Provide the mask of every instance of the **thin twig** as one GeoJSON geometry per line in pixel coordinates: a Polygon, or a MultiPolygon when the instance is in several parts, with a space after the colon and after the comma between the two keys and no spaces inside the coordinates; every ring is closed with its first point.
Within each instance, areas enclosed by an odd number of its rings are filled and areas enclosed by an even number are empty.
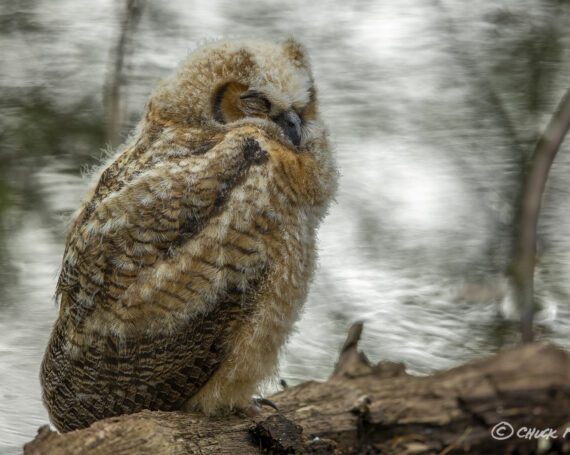
{"type": "Polygon", "coordinates": [[[121,94],[121,88],[124,76],[123,72],[125,56],[127,51],[127,46],[131,40],[135,29],[140,19],[144,5],[144,0],[126,0],[126,7],[123,18],[118,42],[114,52],[114,59],[112,71],[105,86],[105,95],[107,110],[107,139],[110,146],[115,148],[121,141],[121,129],[124,123],[125,111],[124,100],[121,94]]]}
{"type": "Polygon", "coordinates": [[[521,313],[521,330],[523,343],[533,341],[534,336],[532,327],[535,310],[534,299],[534,270],[536,255],[537,229],[541,203],[550,168],[570,126],[570,89],[568,89],[540,139],[536,145],[526,178],[520,210],[519,228],[519,234],[516,245],[516,253],[513,261],[512,272],[517,292],[517,299],[521,313]]]}

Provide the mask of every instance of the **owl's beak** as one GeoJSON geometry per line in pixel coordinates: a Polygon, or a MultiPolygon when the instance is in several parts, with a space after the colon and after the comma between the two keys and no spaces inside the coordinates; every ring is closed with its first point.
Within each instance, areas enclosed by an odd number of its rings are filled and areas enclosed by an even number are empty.
{"type": "Polygon", "coordinates": [[[281,126],[285,135],[292,143],[296,147],[300,145],[301,141],[301,119],[297,113],[294,109],[290,109],[282,114],[279,119],[277,123],[281,126]]]}

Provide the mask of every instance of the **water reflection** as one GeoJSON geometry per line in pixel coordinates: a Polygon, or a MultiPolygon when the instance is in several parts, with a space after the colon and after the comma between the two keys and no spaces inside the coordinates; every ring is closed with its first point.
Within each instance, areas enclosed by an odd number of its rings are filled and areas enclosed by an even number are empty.
{"type": "MultiPolygon", "coordinates": [[[[270,38],[294,35],[309,47],[322,106],[343,174],[338,200],[320,232],[321,262],[304,315],[282,358],[282,375],[290,384],[307,379],[324,379],[330,374],[349,325],[357,319],[365,322],[362,346],[372,360],[404,361],[411,372],[425,373],[493,352],[518,340],[516,324],[504,316],[513,313],[503,273],[509,261],[514,206],[525,156],[565,87],[570,61],[570,31],[560,25],[570,17],[570,6],[537,2],[478,2],[476,11],[458,1],[425,3],[409,0],[391,5],[385,2],[289,2],[277,6],[251,1],[237,3],[215,0],[197,7],[179,0],[167,4],[148,3],[130,41],[120,88],[126,104],[125,131],[137,120],[150,89],[204,38],[256,36],[270,38]],[[530,41],[535,53],[525,52],[530,41]]],[[[103,94],[124,5],[107,0],[91,4],[88,16],[81,5],[70,0],[37,1],[25,3],[3,2],[0,29],[3,57],[0,72],[0,423],[0,453],[15,453],[48,418],[41,404],[37,374],[44,347],[57,311],[52,301],[69,215],[76,209],[88,183],[82,174],[102,156],[105,145],[103,94]]],[[[570,273],[570,237],[568,180],[570,160],[567,145],[554,167],[544,205],[541,232],[541,257],[537,277],[537,297],[544,307],[539,319],[540,334],[570,347],[570,291],[567,278],[570,273]]]]}

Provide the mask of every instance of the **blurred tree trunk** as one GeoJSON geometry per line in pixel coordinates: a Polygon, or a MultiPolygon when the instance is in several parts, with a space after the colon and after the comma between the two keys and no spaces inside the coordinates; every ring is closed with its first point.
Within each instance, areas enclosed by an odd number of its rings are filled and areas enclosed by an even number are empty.
{"type": "Polygon", "coordinates": [[[537,229],[541,203],[550,167],[570,126],[570,88],[564,96],[546,129],[536,146],[526,177],[519,212],[518,235],[516,241],[514,257],[511,268],[511,272],[514,282],[518,307],[521,312],[521,329],[523,342],[533,341],[533,317],[535,312],[534,295],[534,269],[536,257],[537,229]]]}
{"type": "Polygon", "coordinates": [[[110,146],[114,148],[122,142],[122,129],[125,123],[126,111],[127,113],[124,97],[121,89],[124,82],[124,67],[125,57],[128,51],[128,46],[132,40],[132,36],[140,19],[144,5],[145,0],[126,0],[125,4],[126,6],[117,45],[113,52],[113,65],[105,85],[105,106],[107,113],[107,141],[110,146]]]}

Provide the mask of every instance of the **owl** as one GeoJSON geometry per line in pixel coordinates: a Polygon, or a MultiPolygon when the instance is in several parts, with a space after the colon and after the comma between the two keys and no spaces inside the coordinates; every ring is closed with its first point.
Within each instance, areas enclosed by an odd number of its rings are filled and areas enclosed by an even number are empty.
{"type": "Polygon", "coordinates": [[[316,264],[316,233],[336,190],[338,172],[318,110],[316,90],[304,48],[292,39],[281,43],[252,40],[213,43],[196,51],[150,96],[142,119],[130,137],[101,168],[74,219],[67,240],[56,293],[60,309],[41,366],[43,398],[54,426],[62,432],[83,428],[100,419],[144,410],[188,410],[217,415],[247,408],[262,382],[276,373],[278,355],[302,309],[316,264]]]}

